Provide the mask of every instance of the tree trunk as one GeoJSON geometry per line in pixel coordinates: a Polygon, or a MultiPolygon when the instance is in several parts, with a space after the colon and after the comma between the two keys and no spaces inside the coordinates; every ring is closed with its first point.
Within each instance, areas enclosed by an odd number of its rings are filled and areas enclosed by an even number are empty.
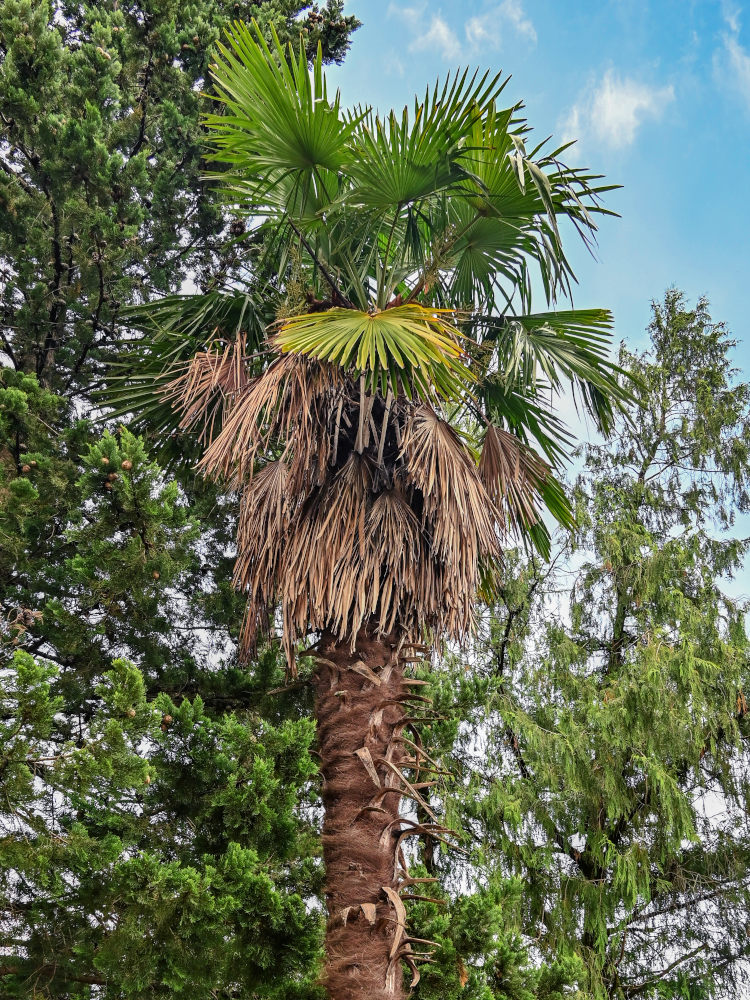
{"type": "Polygon", "coordinates": [[[401,1000],[405,995],[401,958],[413,965],[404,923],[405,911],[398,892],[405,884],[406,873],[400,849],[401,822],[398,808],[404,787],[401,774],[409,756],[400,738],[407,721],[404,702],[410,695],[404,681],[403,665],[392,642],[373,639],[362,631],[354,649],[325,635],[321,643],[315,680],[319,746],[325,811],[323,838],[328,913],[325,982],[331,1000],[401,1000]]]}

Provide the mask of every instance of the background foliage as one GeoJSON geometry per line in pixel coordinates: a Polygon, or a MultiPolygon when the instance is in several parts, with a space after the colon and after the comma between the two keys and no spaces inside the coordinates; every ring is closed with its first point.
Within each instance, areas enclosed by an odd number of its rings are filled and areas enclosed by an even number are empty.
{"type": "Polygon", "coordinates": [[[119,354],[117,316],[126,305],[178,289],[189,274],[205,288],[221,282],[238,264],[233,240],[240,234],[226,222],[217,196],[200,180],[205,79],[210,50],[231,17],[252,17],[290,40],[303,33],[311,54],[321,42],[325,60],[341,60],[357,22],[334,0],[322,8],[292,2],[76,4],[10,1],[0,9],[0,320],[4,366],[0,375],[0,592],[2,596],[0,888],[0,971],[3,996],[108,996],[224,995],[310,996],[319,946],[319,916],[306,903],[318,886],[317,848],[304,804],[312,794],[311,727],[286,695],[264,700],[258,692],[278,686],[281,676],[272,650],[249,671],[235,668],[233,637],[242,617],[231,589],[233,508],[188,473],[178,481],[153,462],[150,446],[113,420],[104,434],[94,401],[110,361],[119,354]]]}
{"type": "MultiPolygon", "coordinates": [[[[435,677],[438,707],[449,719],[435,730],[460,779],[443,804],[452,826],[467,830],[483,893],[504,873],[522,885],[516,918],[533,953],[559,963],[586,997],[728,997],[738,995],[748,956],[747,914],[750,901],[748,799],[748,675],[747,602],[730,598],[725,589],[749,545],[733,531],[735,514],[747,510],[750,467],[750,386],[738,383],[730,361],[731,341],[723,324],[713,322],[704,299],[691,310],[682,294],[672,289],[653,309],[649,348],[639,353],[622,348],[619,362],[641,382],[639,405],[618,420],[613,442],[582,449],[583,470],[575,483],[578,527],[545,565],[518,556],[510,565],[503,601],[484,615],[482,637],[470,661],[449,659],[435,677]]],[[[492,982],[491,950],[482,949],[471,974],[478,983],[492,982]]],[[[439,868],[455,880],[455,860],[440,856],[439,868]]],[[[516,995],[504,984],[498,995],[516,995]]]]}

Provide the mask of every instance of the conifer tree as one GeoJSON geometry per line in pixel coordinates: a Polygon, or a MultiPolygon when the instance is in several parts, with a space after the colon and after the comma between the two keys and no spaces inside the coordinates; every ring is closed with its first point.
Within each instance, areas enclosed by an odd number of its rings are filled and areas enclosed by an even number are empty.
{"type": "Polygon", "coordinates": [[[210,53],[222,30],[235,17],[254,16],[268,33],[272,27],[295,42],[302,32],[311,54],[321,43],[325,60],[342,60],[358,21],[343,14],[343,0],[329,0],[323,8],[293,0],[232,3],[221,0],[89,3],[46,0],[10,0],[0,10],[0,302],[5,360],[18,370],[33,372],[52,389],[89,400],[103,361],[113,352],[118,311],[129,303],[177,289],[188,273],[208,284],[229,266],[235,257],[215,193],[202,182],[203,130],[199,120],[208,102],[210,53]]]}
{"type": "MultiPolygon", "coordinates": [[[[613,443],[586,446],[576,489],[578,530],[558,547],[551,562],[520,560],[509,568],[502,602],[487,617],[469,674],[459,660],[435,678],[438,710],[449,720],[436,730],[460,780],[451,793],[447,814],[471,836],[477,872],[491,883],[502,875],[522,880],[523,898],[514,922],[537,954],[566,962],[586,998],[728,998],[736,996],[750,952],[746,923],[750,902],[749,748],[747,602],[730,597],[727,582],[742,567],[749,543],[737,535],[736,515],[748,511],[750,476],[750,388],[731,366],[732,342],[724,325],[713,321],[704,298],[690,309],[683,294],[673,289],[653,309],[649,346],[641,352],[621,349],[620,365],[638,379],[638,406],[618,419],[613,443]]],[[[502,996],[502,974],[481,958],[472,970],[502,996]]]]}
{"type": "Polygon", "coordinates": [[[311,794],[310,724],[293,721],[305,714],[289,695],[262,698],[282,677],[272,650],[249,669],[236,669],[233,638],[242,613],[231,590],[230,505],[187,474],[178,482],[156,464],[145,443],[112,419],[106,432],[92,403],[115,353],[115,317],[127,304],[178,288],[187,275],[208,286],[234,266],[235,246],[214,193],[200,181],[202,146],[200,119],[210,47],[231,18],[252,12],[264,29],[322,46],[325,60],[341,60],[357,22],[334,0],[321,8],[292,2],[78,3],[13,0],[0,6],[0,600],[0,994],[11,997],[170,996],[313,996],[321,921],[305,902],[317,892],[316,841],[302,811],[311,794]]]}
{"type": "MultiPolygon", "coordinates": [[[[115,334],[117,313],[127,305],[178,288],[187,275],[216,282],[234,260],[235,248],[216,193],[200,180],[203,136],[199,117],[209,101],[200,91],[210,87],[207,70],[211,47],[229,18],[243,14],[244,5],[219,3],[87,4],[14,0],[0,9],[0,328],[4,366],[1,385],[18,401],[18,414],[10,406],[2,449],[6,477],[24,477],[25,453],[41,449],[49,470],[30,455],[29,507],[7,535],[9,575],[0,584],[0,597],[9,615],[19,608],[41,612],[49,599],[63,600],[65,546],[74,544],[64,531],[69,519],[80,520],[80,499],[68,489],[81,474],[80,457],[102,432],[78,419],[101,414],[92,403],[107,376],[106,363],[122,351],[115,334]],[[24,561],[24,576],[12,572],[18,558],[24,561]]],[[[80,602],[63,626],[47,613],[24,632],[24,648],[62,658],[69,671],[94,677],[108,656],[137,651],[152,681],[168,667],[175,684],[185,684],[197,669],[195,648],[226,647],[236,608],[229,586],[230,507],[188,473],[179,484],[212,541],[192,550],[191,584],[181,590],[195,598],[181,617],[182,632],[164,627],[175,611],[159,616],[120,610],[118,619],[92,626],[80,602]],[[108,636],[103,649],[96,636],[102,628],[108,636]],[[208,626],[189,633],[188,624],[208,626]],[[142,644],[156,644],[148,656],[142,644]]],[[[302,31],[311,51],[321,44],[325,60],[342,60],[357,18],[343,15],[340,0],[332,0],[323,8],[288,1],[250,5],[264,31],[297,39],[302,31]]],[[[103,470],[121,481],[99,482],[98,500],[108,495],[116,508],[131,478],[113,467],[103,470]]],[[[77,578],[79,594],[96,565],[93,553],[77,578]]],[[[115,530],[122,511],[87,532],[115,530]]],[[[152,562],[159,545],[145,534],[141,540],[152,562]]],[[[162,596],[170,583],[168,572],[158,578],[162,596]]]]}

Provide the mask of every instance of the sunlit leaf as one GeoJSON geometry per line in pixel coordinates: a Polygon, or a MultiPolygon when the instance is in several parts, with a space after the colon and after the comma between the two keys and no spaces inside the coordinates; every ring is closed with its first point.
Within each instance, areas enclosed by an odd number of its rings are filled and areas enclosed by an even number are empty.
{"type": "Polygon", "coordinates": [[[440,395],[459,399],[473,380],[473,375],[463,362],[459,333],[453,324],[454,315],[451,311],[427,309],[415,303],[381,311],[368,312],[337,308],[318,313],[296,316],[284,321],[274,338],[275,345],[284,353],[292,352],[327,361],[366,375],[369,386],[377,386],[384,376],[395,394],[408,388],[421,396],[440,395]]]}

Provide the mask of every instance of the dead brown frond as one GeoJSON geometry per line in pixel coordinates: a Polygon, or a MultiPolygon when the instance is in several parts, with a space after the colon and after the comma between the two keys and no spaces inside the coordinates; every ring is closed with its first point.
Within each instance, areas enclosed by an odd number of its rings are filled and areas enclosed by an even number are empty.
{"type": "Polygon", "coordinates": [[[248,382],[247,371],[246,336],[242,333],[234,341],[227,343],[223,350],[218,347],[197,353],[167,385],[164,390],[164,398],[181,414],[180,429],[197,431],[199,440],[205,444],[210,443],[218,426],[248,382]]]}
{"type": "Polygon", "coordinates": [[[542,459],[515,436],[502,428],[489,424],[486,431],[479,464],[479,473],[488,493],[504,516],[505,526],[513,533],[520,534],[539,519],[539,491],[549,472],[549,467],[542,459]]]}
{"type": "Polygon", "coordinates": [[[342,637],[349,635],[356,622],[361,623],[366,583],[357,571],[366,550],[365,517],[372,481],[372,468],[368,458],[353,452],[342,469],[308,497],[290,531],[279,588],[283,603],[285,626],[296,635],[301,635],[309,627],[320,629],[327,627],[342,637]]]}
{"type": "Polygon", "coordinates": [[[248,601],[240,636],[240,658],[245,661],[253,653],[258,632],[264,630],[273,607],[278,562],[292,508],[286,491],[287,469],[282,461],[270,462],[257,472],[246,486],[242,494],[237,534],[237,552],[233,580],[234,587],[248,592],[248,601]]]}
{"type": "Polygon", "coordinates": [[[283,545],[291,511],[288,495],[286,490],[287,470],[285,463],[279,460],[266,465],[256,473],[247,485],[242,495],[237,535],[237,555],[233,583],[239,589],[249,591],[252,599],[261,603],[268,603],[272,594],[267,582],[274,579],[281,546],[283,545]]]}
{"type": "Polygon", "coordinates": [[[327,462],[329,449],[327,427],[330,417],[330,400],[342,387],[344,380],[341,369],[290,354],[276,359],[263,374],[249,381],[242,392],[238,394],[236,402],[220,433],[207,450],[198,466],[208,475],[239,484],[251,477],[256,459],[274,445],[288,448],[287,462],[291,484],[299,490],[309,476],[320,479],[327,462]]]}
{"type": "Polygon", "coordinates": [[[503,520],[499,507],[509,489],[517,516],[530,516],[530,485],[537,467],[526,452],[512,451],[503,431],[489,430],[480,474],[473,454],[457,432],[427,404],[369,391],[341,367],[291,353],[275,358],[261,376],[246,377],[244,354],[228,348],[220,355],[201,355],[171,385],[171,399],[184,410],[183,426],[199,426],[209,439],[219,417],[223,427],[210,442],[200,466],[205,474],[224,479],[242,493],[234,585],[248,594],[248,609],[241,633],[246,655],[276,607],[281,608],[286,652],[293,671],[295,643],[305,632],[326,630],[349,642],[364,626],[380,636],[396,634],[416,642],[426,628],[461,639],[470,629],[481,566],[499,556],[498,527],[503,520]]]}
{"type": "Polygon", "coordinates": [[[429,554],[424,546],[419,521],[399,487],[381,493],[373,502],[367,518],[368,547],[367,558],[362,568],[364,574],[370,581],[368,608],[370,614],[377,616],[385,634],[392,634],[400,623],[399,616],[411,623],[419,620],[419,614],[426,615],[428,605],[434,606],[433,596],[430,592],[429,554]]]}
{"type": "Polygon", "coordinates": [[[418,490],[422,499],[422,528],[429,534],[433,568],[443,610],[442,623],[448,633],[457,636],[464,635],[472,622],[472,607],[481,559],[498,557],[500,553],[497,533],[498,513],[481,480],[471,454],[454,429],[428,406],[423,405],[415,410],[406,428],[402,450],[406,482],[418,490]]]}

